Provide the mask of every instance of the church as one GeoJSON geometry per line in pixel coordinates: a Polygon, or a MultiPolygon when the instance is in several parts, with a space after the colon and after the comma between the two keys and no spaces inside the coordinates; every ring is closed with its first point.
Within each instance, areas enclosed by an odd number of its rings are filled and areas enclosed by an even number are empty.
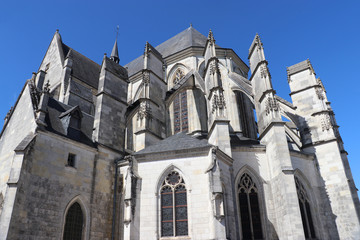
{"type": "Polygon", "coordinates": [[[175,36],[155,47],[146,41],[143,54],[126,65],[121,66],[116,40],[109,58],[105,53],[100,65],[65,44],[58,30],[54,35],[39,68],[25,83],[15,103],[6,116],[0,136],[0,239],[130,240],[289,239],[360,239],[360,204],[347,156],[325,88],[308,59],[287,68],[287,81],[290,87],[291,103],[276,94],[260,37],[256,35],[250,45],[248,58],[245,62],[230,48],[219,46],[212,31],[205,36],[191,26],[175,36]]]}

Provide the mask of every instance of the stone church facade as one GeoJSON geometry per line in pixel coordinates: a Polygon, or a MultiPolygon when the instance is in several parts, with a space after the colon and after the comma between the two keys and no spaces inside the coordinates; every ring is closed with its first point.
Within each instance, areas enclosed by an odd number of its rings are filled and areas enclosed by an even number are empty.
{"type": "Polygon", "coordinates": [[[190,27],[156,47],[147,42],[143,55],[124,66],[119,65],[119,56],[116,41],[109,59],[105,54],[101,66],[63,43],[60,34],[56,32],[38,70],[25,84],[14,106],[7,114],[0,138],[0,239],[126,239],[130,240],[217,239],[360,239],[360,207],[357,192],[337,124],[323,84],[317,77],[309,59],[287,68],[292,104],[278,96],[272,86],[271,78],[260,37],[256,35],[249,49],[249,66],[231,49],[218,46],[211,31],[207,37],[190,27]]]}

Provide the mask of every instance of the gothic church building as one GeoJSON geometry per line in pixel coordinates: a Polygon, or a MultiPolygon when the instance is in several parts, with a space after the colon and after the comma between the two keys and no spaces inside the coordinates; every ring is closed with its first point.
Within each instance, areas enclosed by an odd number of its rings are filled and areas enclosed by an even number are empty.
{"type": "Polygon", "coordinates": [[[143,55],[124,66],[120,66],[117,41],[114,46],[110,58],[104,55],[101,66],[64,44],[57,30],[38,69],[25,84],[16,102],[7,115],[0,137],[0,239],[93,239],[132,240],[279,239],[360,239],[360,207],[357,192],[337,124],[322,81],[317,77],[309,59],[287,68],[292,103],[275,94],[260,37],[256,35],[250,46],[247,64],[231,49],[216,45],[212,31],[207,37],[190,27],[156,47],[146,42],[143,55]]]}

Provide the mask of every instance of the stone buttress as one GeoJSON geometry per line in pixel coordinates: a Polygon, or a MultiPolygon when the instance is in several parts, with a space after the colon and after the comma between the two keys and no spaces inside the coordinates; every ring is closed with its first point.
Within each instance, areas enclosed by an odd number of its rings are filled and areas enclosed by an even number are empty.
{"type": "Polygon", "coordinates": [[[253,87],[254,99],[258,122],[258,126],[260,142],[266,145],[266,150],[270,180],[271,190],[273,201],[274,215],[276,219],[268,219],[272,222],[276,223],[275,228],[279,238],[284,239],[291,235],[295,239],[304,238],[304,233],[302,227],[302,223],[294,176],[294,170],[292,166],[284,125],[286,124],[281,119],[279,105],[275,97],[275,92],[272,86],[271,79],[264,53],[263,46],[259,36],[256,35],[249,50],[249,59],[251,72],[252,74],[250,79],[253,87]]]}
{"type": "Polygon", "coordinates": [[[288,79],[291,91],[290,95],[296,108],[296,113],[299,117],[299,128],[302,137],[303,151],[315,154],[321,177],[324,183],[325,189],[324,195],[327,199],[322,200],[330,202],[331,208],[327,211],[332,211],[333,215],[328,217],[335,219],[337,227],[329,228],[330,233],[339,234],[340,239],[357,239],[360,235],[360,228],[359,221],[353,221],[360,218],[360,206],[356,187],[351,173],[346,151],[344,150],[343,143],[338,130],[333,111],[327,98],[325,89],[320,79],[316,77],[315,72],[309,60],[306,60],[287,68],[288,75],[288,79]]]}

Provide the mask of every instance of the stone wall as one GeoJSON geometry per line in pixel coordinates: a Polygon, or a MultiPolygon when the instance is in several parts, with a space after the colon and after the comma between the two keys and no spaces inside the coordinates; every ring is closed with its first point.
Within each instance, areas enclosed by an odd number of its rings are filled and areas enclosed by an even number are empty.
{"type": "Polygon", "coordinates": [[[52,134],[38,133],[35,142],[26,154],[18,187],[18,191],[8,235],[8,239],[61,239],[64,227],[64,221],[69,204],[75,201],[79,202],[85,216],[84,235],[85,239],[110,239],[111,235],[112,207],[112,191],[113,173],[112,160],[106,160],[110,157],[108,153],[97,154],[96,149],[76,143],[52,134]],[[68,153],[76,154],[75,167],[67,166],[68,153]]]}

